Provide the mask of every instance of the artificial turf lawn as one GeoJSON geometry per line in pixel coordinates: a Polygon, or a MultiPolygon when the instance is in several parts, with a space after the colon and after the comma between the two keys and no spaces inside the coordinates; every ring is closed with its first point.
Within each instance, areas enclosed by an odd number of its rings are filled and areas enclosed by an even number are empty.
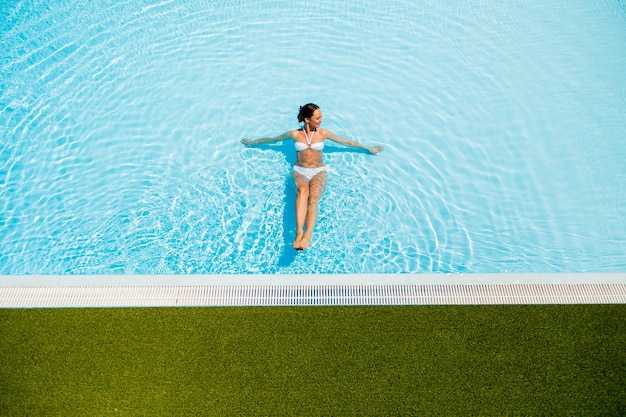
{"type": "Polygon", "coordinates": [[[71,416],[304,415],[624,415],[626,411],[626,305],[563,305],[559,306],[475,306],[180,308],[0,310],[0,416],[71,416]]]}

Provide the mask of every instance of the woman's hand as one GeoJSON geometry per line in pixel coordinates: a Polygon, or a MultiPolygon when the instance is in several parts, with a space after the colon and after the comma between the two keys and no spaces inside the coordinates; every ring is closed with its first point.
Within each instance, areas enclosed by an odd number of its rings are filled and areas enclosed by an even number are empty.
{"type": "Polygon", "coordinates": [[[254,145],[255,143],[255,141],[250,139],[245,138],[241,140],[241,144],[242,142],[245,146],[250,147],[254,145]]]}
{"type": "Polygon", "coordinates": [[[373,147],[368,147],[367,149],[370,153],[375,155],[376,154],[384,150],[382,146],[371,146],[373,147]]]}

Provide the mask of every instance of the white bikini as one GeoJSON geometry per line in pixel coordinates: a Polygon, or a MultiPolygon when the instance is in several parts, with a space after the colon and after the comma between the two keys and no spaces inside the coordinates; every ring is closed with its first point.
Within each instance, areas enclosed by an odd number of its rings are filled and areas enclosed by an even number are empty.
{"type": "MultiPolygon", "coordinates": [[[[310,148],[311,149],[321,152],[324,148],[324,141],[313,143],[311,143],[316,131],[312,131],[310,138],[307,134],[305,128],[302,128],[305,137],[306,143],[300,142],[295,141],[295,149],[299,152],[310,148]]],[[[325,166],[310,168],[303,167],[295,165],[293,169],[295,173],[296,172],[304,176],[310,181],[313,177],[321,172],[325,171],[325,166]]]]}
{"type": "Polygon", "coordinates": [[[306,143],[296,141],[295,144],[296,151],[302,151],[309,148],[318,151],[322,151],[324,147],[324,141],[312,143],[313,138],[316,132],[317,131],[312,131],[310,138],[307,134],[305,128],[302,128],[305,137],[306,143]]]}

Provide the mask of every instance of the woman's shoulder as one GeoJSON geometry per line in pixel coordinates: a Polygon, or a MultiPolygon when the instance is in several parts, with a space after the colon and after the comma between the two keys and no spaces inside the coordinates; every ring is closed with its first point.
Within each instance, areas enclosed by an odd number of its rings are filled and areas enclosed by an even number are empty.
{"type": "Polygon", "coordinates": [[[290,130],[276,137],[275,136],[275,140],[284,140],[293,139],[295,140],[297,136],[297,130],[290,130]]]}
{"type": "Polygon", "coordinates": [[[320,135],[323,139],[326,139],[335,136],[334,133],[326,129],[320,128],[317,129],[317,130],[320,135]]]}

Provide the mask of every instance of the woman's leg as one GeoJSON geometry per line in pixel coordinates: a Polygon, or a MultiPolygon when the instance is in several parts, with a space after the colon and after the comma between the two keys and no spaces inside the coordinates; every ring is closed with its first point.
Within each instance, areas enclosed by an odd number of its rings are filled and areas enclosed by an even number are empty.
{"type": "Polygon", "coordinates": [[[294,172],[293,177],[296,187],[297,194],[296,197],[296,236],[293,243],[293,248],[300,249],[298,245],[304,233],[304,225],[307,214],[307,210],[309,194],[309,182],[307,178],[298,173],[294,172]]]}
{"type": "Polygon", "coordinates": [[[306,210],[306,228],[301,238],[297,244],[297,247],[303,249],[307,248],[310,244],[318,213],[319,202],[323,193],[326,183],[326,172],[324,171],[314,176],[308,183],[308,198],[306,210]]]}

